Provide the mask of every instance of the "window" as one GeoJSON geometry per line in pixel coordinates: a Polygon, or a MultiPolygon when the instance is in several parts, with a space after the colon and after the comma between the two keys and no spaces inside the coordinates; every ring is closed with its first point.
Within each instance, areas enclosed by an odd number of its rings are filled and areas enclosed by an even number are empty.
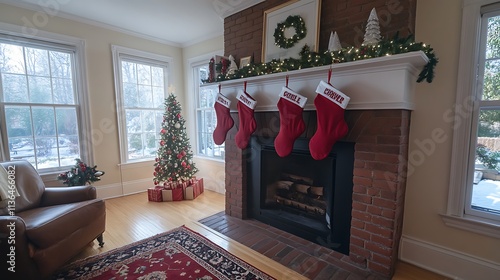
{"type": "Polygon", "coordinates": [[[196,109],[196,123],[197,131],[196,135],[197,139],[196,143],[197,147],[197,155],[217,159],[224,159],[224,143],[221,145],[216,145],[213,140],[213,132],[216,128],[217,122],[214,106],[218,91],[217,85],[202,85],[202,80],[207,79],[208,77],[208,64],[194,66],[193,69],[196,109]]]}
{"type": "Polygon", "coordinates": [[[85,148],[90,146],[85,140],[87,136],[84,131],[88,131],[85,115],[86,110],[81,72],[81,61],[82,56],[77,54],[80,50],[81,45],[62,44],[49,41],[30,39],[17,35],[8,34],[0,32],[0,113],[2,121],[1,128],[3,155],[5,160],[23,159],[29,161],[41,174],[56,172],[74,164],[75,157],[88,161],[92,161],[91,156],[85,148]]]}
{"type": "Polygon", "coordinates": [[[159,134],[163,117],[164,109],[164,103],[167,92],[168,84],[168,66],[171,59],[167,57],[148,53],[116,46],[112,46],[115,71],[115,84],[118,106],[118,116],[121,147],[121,153],[122,163],[153,159],[156,155],[159,143],[159,134]]]}
{"type": "Polygon", "coordinates": [[[471,136],[471,146],[474,150],[475,156],[469,165],[469,173],[474,174],[472,184],[468,182],[468,198],[465,213],[493,219],[500,219],[500,176],[497,176],[500,165],[500,70],[500,9],[486,13],[483,8],[481,23],[477,87],[475,91],[477,104],[473,111],[473,124],[471,136]]]}
{"type": "Polygon", "coordinates": [[[454,124],[454,141],[451,168],[450,189],[447,215],[442,216],[448,225],[500,238],[500,177],[498,173],[500,169],[500,2],[495,4],[490,0],[474,1],[466,0],[464,4],[462,32],[462,45],[460,55],[457,99],[453,118],[454,124]]]}

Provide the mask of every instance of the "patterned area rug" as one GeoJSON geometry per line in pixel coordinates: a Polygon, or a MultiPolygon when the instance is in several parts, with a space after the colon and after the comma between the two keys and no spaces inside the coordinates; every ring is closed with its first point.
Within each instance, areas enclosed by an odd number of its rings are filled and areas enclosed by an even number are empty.
{"type": "Polygon", "coordinates": [[[77,261],[65,267],[55,275],[53,279],[140,279],[200,279],[204,280],[217,279],[275,279],[236,257],[210,241],[186,227],[181,227],[105,253],[77,261]]]}

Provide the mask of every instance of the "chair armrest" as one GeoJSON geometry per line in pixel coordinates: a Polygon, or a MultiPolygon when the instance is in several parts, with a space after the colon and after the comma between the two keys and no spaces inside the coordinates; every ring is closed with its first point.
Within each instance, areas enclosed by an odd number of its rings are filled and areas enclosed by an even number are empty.
{"type": "Polygon", "coordinates": [[[35,279],[37,268],[31,256],[29,242],[25,233],[26,227],[23,219],[17,216],[0,216],[0,277],[3,279],[35,279]]]}
{"type": "Polygon", "coordinates": [[[74,186],[72,187],[46,187],[41,199],[40,207],[49,206],[63,204],[71,203],[89,200],[97,198],[95,187],[91,186],[74,186]]]}

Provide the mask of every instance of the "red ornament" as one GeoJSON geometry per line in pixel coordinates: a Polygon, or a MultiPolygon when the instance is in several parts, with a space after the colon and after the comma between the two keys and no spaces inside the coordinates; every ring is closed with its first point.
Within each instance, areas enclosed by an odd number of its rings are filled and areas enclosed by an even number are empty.
{"type": "Polygon", "coordinates": [[[159,162],[159,158],[155,158],[155,161],[158,162],[159,162]]]}
{"type": "Polygon", "coordinates": [[[181,151],[181,155],[184,156],[186,155],[186,153],[183,149],[183,151],[181,151]]]}
{"type": "Polygon", "coordinates": [[[167,133],[166,132],[166,130],[165,129],[161,129],[160,133],[163,134],[167,133]]]}
{"type": "Polygon", "coordinates": [[[177,115],[178,120],[179,119],[181,118],[181,114],[179,112],[177,115]]]}
{"type": "Polygon", "coordinates": [[[177,156],[178,159],[181,159],[183,157],[181,153],[180,152],[177,156]]]}
{"type": "Polygon", "coordinates": [[[160,142],[160,146],[164,146],[165,144],[165,143],[162,139],[160,142]]]}
{"type": "Polygon", "coordinates": [[[158,185],[158,182],[156,181],[154,181],[154,185],[158,185]]]}
{"type": "Polygon", "coordinates": [[[182,161],[181,165],[185,168],[186,166],[187,165],[185,161],[182,161]]]}
{"type": "Polygon", "coordinates": [[[157,176],[157,172],[156,171],[152,173],[154,174],[152,175],[157,176]]]}

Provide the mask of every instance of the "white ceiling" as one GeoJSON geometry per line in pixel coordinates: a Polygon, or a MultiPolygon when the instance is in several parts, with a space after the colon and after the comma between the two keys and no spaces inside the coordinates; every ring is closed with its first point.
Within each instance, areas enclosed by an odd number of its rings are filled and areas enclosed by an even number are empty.
{"type": "Polygon", "coordinates": [[[114,29],[157,40],[176,46],[184,47],[224,34],[223,19],[227,16],[259,3],[265,0],[52,0],[48,1],[32,0],[0,0],[0,3],[5,3],[11,5],[38,11],[44,11],[49,17],[53,15],[102,26],[114,29]]]}

